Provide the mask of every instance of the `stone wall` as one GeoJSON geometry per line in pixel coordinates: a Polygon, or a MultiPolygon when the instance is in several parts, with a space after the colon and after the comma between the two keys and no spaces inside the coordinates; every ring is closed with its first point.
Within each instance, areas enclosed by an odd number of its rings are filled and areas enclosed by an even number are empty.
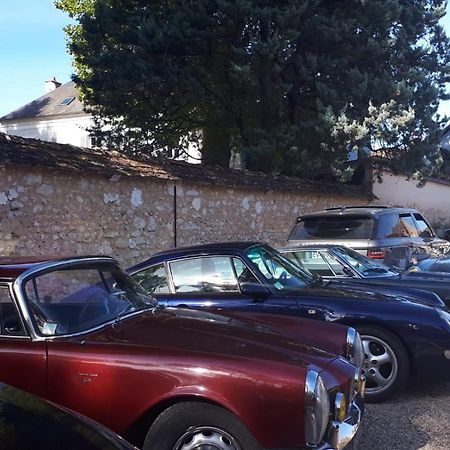
{"type": "Polygon", "coordinates": [[[256,190],[167,182],[145,177],[127,177],[115,175],[109,178],[92,175],[85,176],[76,172],[8,165],[0,167],[0,254],[4,256],[14,255],[53,255],[64,256],[90,254],[105,254],[116,256],[125,267],[146,258],[153,252],[173,247],[176,241],[178,246],[225,240],[261,240],[277,245],[284,242],[298,214],[322,209],[329,206],[365,203],[361,199],[339,196],[332,193],[319,195],[256,190]]]}

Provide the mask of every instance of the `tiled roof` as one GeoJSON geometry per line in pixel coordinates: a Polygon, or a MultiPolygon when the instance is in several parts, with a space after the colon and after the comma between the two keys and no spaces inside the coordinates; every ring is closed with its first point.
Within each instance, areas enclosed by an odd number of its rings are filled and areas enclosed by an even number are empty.
{"type": "Polygon", "coordinates": [[[147,157],[140,159],[133,159],[125,156],[115,151],[96,149],[90,149],[7,135],[0,133],[0,165],[14,165],[49,168],[82,173],[89,173],[107,176],[120,175],[124,176],[145,177],[176,182],[181,181],[198,184],[217,185],[235,187],[243,187],[266,191],[273,190],[291,192],[324,193],[369,199],[369,194],[360,188],[352,187],[336,183],[281,176],[274,176],[258,172],[210,167],[162,158],[147,157]]]}
{"type": "Polygon", "coordinates": [[[11,121],[22,119],[33,118],[58,115],[59,116],[84,113],[82,103],[78,100],[77,96],[76,85],[73,81],[66,83],[50,92],[14,111],[0,118],[0,122],[11,121]],[[69,99],[74,99],[64,106],[63,102],[69,99]]]}

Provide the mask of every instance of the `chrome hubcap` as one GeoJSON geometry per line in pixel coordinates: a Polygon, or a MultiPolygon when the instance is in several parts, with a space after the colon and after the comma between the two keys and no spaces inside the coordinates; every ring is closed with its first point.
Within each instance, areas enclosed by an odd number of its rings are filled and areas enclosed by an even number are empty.
{"type": "Polygon", "coordinates": [[[362,335],[362,338],[365,356],[362,373],[366,376],[366,394],[379,393],[387,389],[394,382],[398,372],[398,368],[397,359],[391,347],[384,341],[374,336],[362,335]]]}
{"type": "Polygon", "coordinates": [[[204,427],[192,427],[179,439],[173,448],[173,450],[242,450],[233,437],[223,430],[212,427],[202,426],[204,427]]]}

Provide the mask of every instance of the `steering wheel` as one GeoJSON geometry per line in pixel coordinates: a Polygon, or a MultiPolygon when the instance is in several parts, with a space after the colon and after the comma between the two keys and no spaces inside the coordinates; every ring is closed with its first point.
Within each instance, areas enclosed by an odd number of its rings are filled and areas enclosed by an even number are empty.
{"type": "Polygon", "coordinates": [[[103,292],[95,292],[89,296],[85,301],[84,305],[83,305],[79,314],[77,320],[79,324],[83,323],[85,315],[89,307],[95,300],[99,300],[99,305],[104,308],[104,313],[102,316],[110,314],[109,298],[107,293],[103,292]]]}

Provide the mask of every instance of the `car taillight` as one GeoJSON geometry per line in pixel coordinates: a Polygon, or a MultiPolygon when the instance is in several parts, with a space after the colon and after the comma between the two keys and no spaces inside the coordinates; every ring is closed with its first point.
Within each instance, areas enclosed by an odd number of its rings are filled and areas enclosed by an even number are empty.
{"type": "Polygon", "coordinates": [[[384,259],[386,255],[387,249],[388,248],[372,248],[374,249],[369,249],[368,252],[367,256],[370,258],[375,259],[384,259]]]}

